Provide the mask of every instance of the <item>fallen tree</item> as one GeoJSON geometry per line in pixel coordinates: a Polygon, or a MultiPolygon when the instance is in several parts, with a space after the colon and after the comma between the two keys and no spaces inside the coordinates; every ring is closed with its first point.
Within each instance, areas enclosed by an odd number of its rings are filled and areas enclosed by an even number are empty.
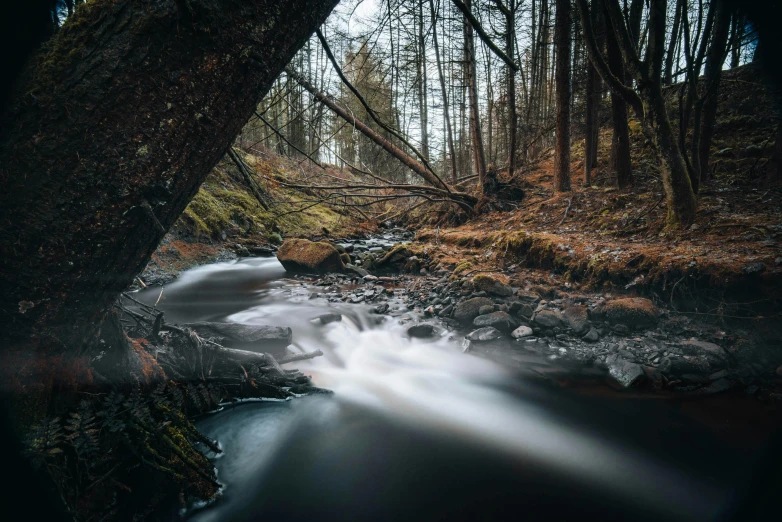
{"type": "Polygon", "coordinates": [[[353,126],[359,131],[419,176],[431,186],[419,185],[405,185],[388,183],[381,180],[381,184],[368,186],[364,184],[341,184],[333,187],[323,186],[317,188],[326,189],[367,188],[386,188],[411,190],[412,195],[424,196],[436,195],[446,201],[452,201],[468,212],[472,212],[474,205],[478,202],[478,198],[465,192],[455,190],[428,168],[365,123],[358,119],[338,104],[325,93],[320,91],[302,76],[290,67],[286,67],[284,72],[314,96],[315,100],[323,104],[338,116],[353,126]]]}

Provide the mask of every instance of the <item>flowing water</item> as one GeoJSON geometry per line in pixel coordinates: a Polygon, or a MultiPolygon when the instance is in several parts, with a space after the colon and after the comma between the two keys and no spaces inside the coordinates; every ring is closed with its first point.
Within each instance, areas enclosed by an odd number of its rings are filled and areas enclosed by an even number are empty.
{"type": "Polygon", "coordinates": [[[623,396],[612,392],[586,394],[525,379],[484,358],[462,353],[457,335],[447,331],[434,340],[408,340],[404,323],[416,317],[394,298],[387,316],[373,315],[369,306],[329,302],[306,278],[289,278],[275,258],[252,258],[203,266],[189,271],[163,290],[149,288],[138,295],[141,299],[159,304],[169,322],[217,321],[290,326],[298,350],[322,349],[324,357],[291,364],[312,376],[314,385],[332,390],[333,395],[240,404],[202,418],[197,425],[205,434],[218,440],[225,451],[214,460],[224,490],[216,503],[188,514],[192,521],[257,520],[494,520],[507,517],[531,520],[556,520],[599,517],[606,520],[723,520],[742,519],[753,479],[763,468],[767,437],[753,425],[764,412],[754,413],[745,399],[726,397],[717,401],[686,402],[623,396]],[[330,311],[342,312],[343,321],[321,325],[311,319],[330,311]]]}

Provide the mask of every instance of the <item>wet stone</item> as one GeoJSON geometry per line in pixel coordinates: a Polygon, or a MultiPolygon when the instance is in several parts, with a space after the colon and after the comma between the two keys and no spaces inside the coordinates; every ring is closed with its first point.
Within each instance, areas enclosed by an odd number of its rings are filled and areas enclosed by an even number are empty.
{"type": "Polygon", "coordinates": [[[509,332],[513,329],[514,322],[511,316],[505,312],[499,311],[495,311],[484,315],[480,315],[473,320],[473,325],[477,327],[486,327],[490,326],[502,331],[509,332]]]}
{"type": "Polygon", "coordinates": [[[612,357],[606,360],[610,377],[620,386],[625,389],[634,385],[644,378],[645,374],[642,367],[638,364],[626,360],[618,357],[612,357]]]}
{"type": "Polygon", "coordinates": [[[588,311],[586,307],[582,305],[573,305],[568,307],[564,310],[563,315],[569,327],[579,335],[585,333],[589,330],[590,326],[588,315],[588,311]]]}
{"type": "Polygon", "coordinates": [[[534,322],[546,328],[552,328],[560,325],[561,321],[559,316],[556,312],[549,310],[541,310],[535,315],[534,322]]]}
{"type": "Polygon", "coordinates": [[[484,342],[494,340],[499,338],[503,335],[500,331],[493,327],[484,327],[469,333],[465,338],[466,339],[473,342],[484,342]]]}
{"type": "Polygon", "coordinates": [[[418,338],[423,339],[432,337],[435,333],[435,327],[430,324],[418,324],[411,327],[407,329],[407,333],[408,337],[413,338],[418,338]]]}
{"type": "Polygon", "coordinates": [[[318,316],[311,321],[324,325],[334,322],[342,321],[342,315],[338,313],[329,313],[318,316]]]}
{"type": "Polygon", "coordinates": [[[462,302],[457,305],[454,310],[453,317],[457,320],[464,324],[471,324],[474,319],[479,315],[481,307],[489,305],[493,307],[493,302],[489,299],[485,297],[476,297],[462,302]]]}
{"type": "Polygon", "coordinates": [[[533,331],[530,327],[526,326],[520,326],[514,330],[511,334],[512,337],[516,339],[520,339],[533,336],[533,331]]]}
{"type": "Polygon", "coordinates": [[[598,332],[595,328],[591,328],[583,338],[583,340],[584,340],[588,342],[595,342],[599,341],[600,337],[599,333],[598,332]]]}

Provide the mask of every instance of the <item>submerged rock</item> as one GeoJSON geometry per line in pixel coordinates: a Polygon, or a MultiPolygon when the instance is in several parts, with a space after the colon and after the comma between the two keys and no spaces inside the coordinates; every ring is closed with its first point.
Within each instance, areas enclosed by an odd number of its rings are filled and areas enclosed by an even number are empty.
{"type": "Polygon", "coordinates": [[[476,342],[482,342],[494,340],[499,338],[503,335],[500,331],[493,327],[484,327],[469,333],[465,338],[469,341],[476,342]]]}
{"type": "Polygon", "coordinates": [[[430,324],[417,324],[407,329],[407,335],[411,338],[419,338],[423,339],[432,337],[435,333],[435,327],[430,324]]]}
{"type": "Polygon", "coordinates": [[[326,242],[313,242],[303,239],[286,239],[280,247],[277,253],[277,258],[286,270],[292,272],[315,273],[323,274],[329,272],[341,272],[344,267],[339,251],[331,244],[326,242]]]}
{"type": "Polygon", "coordinates": [[[482,297],[471,298],[458,304],[455,308],[453,314],[453,318],[464,324],[471,324],[475,318],[479,315],[481,307],[488,305],[493,307],[493,303],[490,298],[482,297]]]}
{"type": "Polygon", "coordinates": [[[325,325],[334,322],[338,322],[342,320],[342,315],[338,313],[328,313],[319,316],[314,319],[313,318],[313,322],[317,322],[322,325],[325,325]]]}

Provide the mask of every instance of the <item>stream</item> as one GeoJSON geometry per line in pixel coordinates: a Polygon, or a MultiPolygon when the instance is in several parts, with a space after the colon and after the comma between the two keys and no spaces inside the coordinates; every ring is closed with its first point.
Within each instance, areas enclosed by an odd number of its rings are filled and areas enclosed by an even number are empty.
{"type": "MultiPolygon", "coordinates": [[[[521,375],[486,357],[461,351],[462,337],[444,326],[433,339],[409,339],[405,332],[422,314],[408,309],[396,294],[388,299],[389,310],[380,316],[371,304],[336,302],[310,278],[289,276],[274,257],[222,262],[191,269],[163,289],[149,288],[137,293],[139,300],[157,304],[171,323],[211,321],[292,327],[295,351],[323,350],[325,356],[288,365],[311,376],[314,385],[334,392],[286,401],[245,402],[202,417],[197,424],[202,433],[219,441],[225,452],[213,459],[224,491],[213,504],[188,511],[187,519],[195,522],[261,520],[491,520],[507,517],[541,520],[599,517],[604,520],[744,520],[748,507],[757,505],[771,441],[769,429],[761,429],[765,412],[748,398],[729,394],[687,401],[554,385],[521,375]],[[315,318],[334,311],[342,315],[342,320],[325,324],[315,318]]],[[[513,342],[497,341],[493,349],[513,357],[513,342]]],[[[363,241],[361,248],[383,248],[389,240],[363,241]]],[[[489,342],[481,350],[493,350],[489,342]]]]}

